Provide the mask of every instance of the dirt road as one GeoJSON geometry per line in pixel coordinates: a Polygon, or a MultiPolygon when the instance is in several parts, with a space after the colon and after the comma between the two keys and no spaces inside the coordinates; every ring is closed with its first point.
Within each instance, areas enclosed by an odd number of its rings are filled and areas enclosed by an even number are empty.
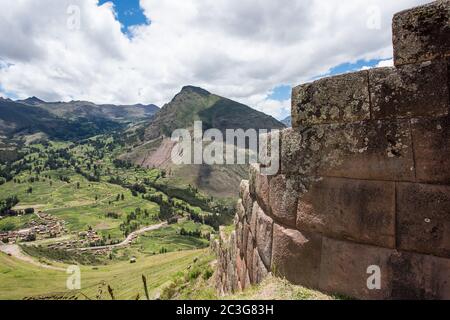
{"type": "Polygon", "coordinates": [[[56,267],[42,263],[29,256],[24,253],[18,245],[14,244],[0,244],[0,251],[11,256],[23,261],[34,265],[40,267],[53,270],[61,271],[65,272],[66,270],[67,269],[56,267]]]}
{"type": "Polygon", "coordinates": [[[128,236],[125,240],[118,244],[112,245],[93,247],[81,248],[75,250],[82,251],[93,251],[109,249],[119,248],[127,246],[131,244],[139,235],[144,233],[147,232],[157,230],[167,226],[167,222],[166,222],[156,225],[148,226],[133,232],[128,235],[128,236]]]}

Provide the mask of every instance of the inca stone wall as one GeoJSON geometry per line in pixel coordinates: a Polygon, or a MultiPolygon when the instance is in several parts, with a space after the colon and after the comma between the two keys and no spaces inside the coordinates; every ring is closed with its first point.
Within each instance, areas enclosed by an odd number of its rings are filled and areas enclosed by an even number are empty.
{"type": "Polygon", "coordinates": [[[411,298],[450,299],[450,126],[449,103],[450,59],[450,1],[439,1],[399,13],[393,19],[394,67],[373,69],[319,80],[293,89],[292,117],[293,127],[281,133],[281,170],[277,176],[261,175],[259,165],[251,166],[250,181],[242,181],[236,217],[236,230],[227,238],[224,234],[214,245],[219,256],[218,289],[222,292],[233,292],[259,282],[270,272],[303,286],[357,298],[374,299],[411,298]],[[368,278],[374,273],[373,265],[380,271],[381,281],[379,289],[368,286],[368,278]]]}

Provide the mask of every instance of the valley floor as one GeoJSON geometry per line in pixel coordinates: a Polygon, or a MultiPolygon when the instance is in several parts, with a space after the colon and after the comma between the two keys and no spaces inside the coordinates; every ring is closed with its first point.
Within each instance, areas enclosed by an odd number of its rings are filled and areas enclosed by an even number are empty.
{"type": "Polygon", "coordinates": [[[108,285],[113,289],[114,298],[127,300],[136,298],[145,299],[145,294],[142,277],[146,276],[150,299],[154,299],[158,296],[160,288],[172,280],[174,276],[185,271],[197,261],[209,256],[208,250],[193,250],[189,251],[175,252],[162,255],[140,257],[133,265],[128,261],[118,262],[110,265],[94,266],[81,266],[81,290],[67,291],[66,283],[69,276],[65,271],[68,266],[60,263],[54,263],[53,266],[62,270],[55,270],[41,267],[0,252],[0,300],[9,300],[29,298],[58,299],[79,299],[108,300],[112,299],[108,291],[108,285]]]}

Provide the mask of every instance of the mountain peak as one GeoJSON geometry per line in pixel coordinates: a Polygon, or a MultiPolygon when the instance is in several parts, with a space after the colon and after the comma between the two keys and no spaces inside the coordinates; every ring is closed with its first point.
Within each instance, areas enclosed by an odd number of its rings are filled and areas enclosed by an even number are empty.
{"type": "Polygon", "coordinates": [[[198,94],[201,95],[207,96],[211,94],[211,93],[204,89],[199,87],[188,85],[189,86],[184,86],[181,91],[182,92],[193,92],[198,94]]]}
{"type": "Polygon", "coordinates": [[[23,100],[16,101],[18,102],[27,104],[31,105],[35,105],[44,103],[46,102],[40,99],[35,96],[33,96],[23,100]]]}

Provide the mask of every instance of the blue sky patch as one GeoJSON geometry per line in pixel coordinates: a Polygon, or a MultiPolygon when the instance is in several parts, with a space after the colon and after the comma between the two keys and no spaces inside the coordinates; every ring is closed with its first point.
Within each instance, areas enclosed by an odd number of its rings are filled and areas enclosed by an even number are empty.
{"type": "Polygon", "coordinates": [[[117,18],[122,25],[122,33],[129,35],[129,28],[133,26],[148,24],[150,23],[144,14],[142,8],[140,7],[139,0],[99,0],[99,6],[107,2],[111,2],[114,3],[114,8],[117,14],[117,18]]]}
{"type": "Polygon", "coordinates": [[[381,61],[386,60],[384,59],[375,59],[373,60],[368,60],[370,61],[362,60],[358,60],[357,62],[353,63],[345,63],[337,66],[331,69],[329,73],[330,75],[334,75],[341,74],[349,72],[358,71],[362,69],[360,68],[367,67],[374,67],[381,61]]]}
{"type": "Polygon", "coordinates": [[[273,100],[277,100],[281,101],[289,99],[291,96],[292,87],[288,85],[282,85],[274,88],[272,93],[268,98],[268,99],[273,100]]]}

